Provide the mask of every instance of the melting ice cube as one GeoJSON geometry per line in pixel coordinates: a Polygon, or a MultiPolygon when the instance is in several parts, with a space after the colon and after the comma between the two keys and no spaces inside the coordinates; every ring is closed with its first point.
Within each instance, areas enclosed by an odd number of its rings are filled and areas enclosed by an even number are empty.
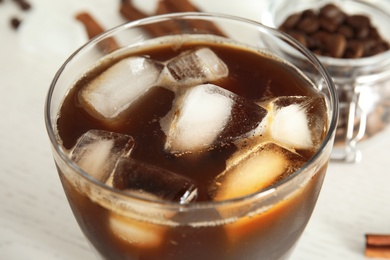
{"type": "Polygon", "coordinates": [[[220,79],[228,75],[228,69],[226,65],[211,49],[207,48],[202,48],[198,50],[186,52],[173,59],[168,62],[166,66],[170,74],[176,83],[178,83],[181,85],[190,85],[192,86],[220,79]]]}
{"type": "Polygon", "coordinates": [[[272,111],[274,117],[271,128],[271,137],[279,143],[295,149],[307,149],[313,147],[317,147],[320,143],[324,134],[327,120],[326,111],[326,105],[323,97],[292,96],[288,97],[278,97],[270,103],[269,106],[272,111]]]}
{"type": "Polygon", "coordinates": [[[132,137],[127,135],[105,131],[99,130],[90,130],[79,138],[77,143],[71,153],[71,159],[82,169],[96,179],[102,182],[106,182],[106,181],[112,173],[115,168],[120,157],[129,155],[134,145],[134,141],[132,137]]]}
{"type": "Polygon", "coordinates": [[[109,68],[84,87],[80,92],[79,97],[80,101],[84,104],[87,111],[97,118],[104,119],[113,119],[130,106],[132,102],[145,93],[156,84],[164,65],[150,59],[142,57],[130,57],[121,60],[109,68]]]}
{"type": "Polygon", "coordinates": [[[158,167],[144,163],[128,158],[122,158],[119,162],[114,173],[113,182],[114,187],[122,190],[131,191],[138,193],[144,193],[149,197],[151,195],[166,200],[177,201],[183,204],[189,203],[197,197],[197,187],[193,181],[185,177],[158,167]]]}
{"type": "Polygon", "coordinates": [[[186,153],[208,149],[219,143],[227,143],[233,141],[237,137],[257,127],[267,113],[267,111],[254,103],[249,102],[229,91],[212,84],[203,84],[189,89],[184,95],[175,99],[172,111],[166,117],[161,120],[161,126],[167,137],[165,145],[165,149],[173,153],[186,153]]]}
{"type": "Polygon", "coordinates": [[[233,100],[217,86],[209,84],[195,86],[186,92],[184,96],[176,99],[172,110],[162,121],[162,128],[167,136],[165,147],[169,151],[178,153],[199,150],[207,148],[212,145],[224,128],[229,119],[233,104],[233,100]]]}
{"type": "Polygon", "coordinates": [[[209,189],[209,193],[214,200],[224,200],[244,196],[261,190],[271,185],[294,172],[306,162],[303,157],[273,143],[265,143],[254,148],[250,153],[242,154],[239,152],[235,153],[227,162],[227,166],[226,170],[216,177],[209,189]]]}
{"type": "Polygon", "coordinates": [[[164,233],[167,229],[163,226],[157,225],[145,222],[138,221],[128,218],[122,216],[111,212],[108,223],[110,228],[115,235],[121,239],[126,241],[130,243],[134,246],[145,248],[154,248],[159,246],[164,240],[164,233]]]}

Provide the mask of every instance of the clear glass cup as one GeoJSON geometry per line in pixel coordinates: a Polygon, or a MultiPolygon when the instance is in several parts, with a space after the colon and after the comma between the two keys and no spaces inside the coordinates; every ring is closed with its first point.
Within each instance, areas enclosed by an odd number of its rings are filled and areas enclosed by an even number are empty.
{"type": "MultiPolygon", "coordinates": [[[[200,13],[184,13],[158,16],[122,25],[107,32],[92,40],[75,52],[64,64],[55,76],[48,93],[45,111],[45,117],[48,134],[52,145],[54,158],[63,187],[75,217],[81,229],[101,259],[184,259],[188,260],[195,259],[254,259],[287,259],[309,220],[316,203],[324,178],[333,144],[338,114],[337,94],[332,81],[324,68],[312,54],[295,41],[278,31],[246,19],[223,15],[200,13]],[[64,97],[77,80],[111,52],[101,48],[101,43],[110,37],[118,40],[120,49],[135,48],[156,37],[146,31],[153,26],[168,25],[172,20],[191,25],[186,30],[186,34],[216,34],[216,30],[197,27],[210,22],[224,30],[228,40],[250,48],[261,49],[283,59],[299,69],[315,87],[326,96],[328,111],[327,130],[325,138],[314,156],[301,168],[282,181],[273,186],[243,197],[216,202],[194,202],[186,205],[127,194],[107,186],[94,179],[69,159],[68,152],[62,145],[58,137],[57,119],[64,97]],[[113,218],[117,224],[122,223],[130,234],[137,234],[131,239],[114,235],[115,231],[108,228],[108,223],[112,224],[113,218]],[[146,245],[139,241],[149,238],[157,243],[146,245]],[[178,239],[164,239],[164,234],[178,239]]],[[[183,32],[172,32],[169,34],[180,34],[183,32]]]]}
{"type": "MultiPolygon", "coordinates": [[[[332,156],[333,161],[350,162],[357,162],[361,160],[362,155],[357,144],[381,132],[390,122],[390,50],[370,57],[353,59],[335,58],[317,55],[320,61],[328,71],[335,83],[339,96],[339,123],[332,156]]],[[[390,21],[390,9],[384,8],[385,2],[377,1],[345,0],[341,1],[323,0],[275,0],[270,2],[260,17],[262,23],[273,28],[278,28],[289,15],[309,9],[317,10],[323,6],[330,3],[335,4],[347,14],[362,14],[368,16],[383,38],[390,42],[390,29],[388,25],[390,21]]]]}

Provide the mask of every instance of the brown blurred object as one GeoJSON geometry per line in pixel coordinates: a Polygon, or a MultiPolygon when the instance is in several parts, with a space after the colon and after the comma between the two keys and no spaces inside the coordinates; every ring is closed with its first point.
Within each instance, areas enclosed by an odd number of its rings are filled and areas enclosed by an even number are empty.
{"type": "Polygon", "coordinates": [[[378,234],[366,234],[366,244],[365,255],[369,257],[378,258],[386,258],[390,259],[390,235],[378,234]]]}
{"type": "MultiPolygon", "coordinates": [[[[81,13],[76,14],[75,18],[83,24],[87,32],[89,38],[91,39],[96,36],[104,32],[105,30],[89,13],[85,12],[81,12],[81,13]]],[[[119,48],[118,44],[114,38],[110,37],[99,43],[99,47],[103,52],[108,53],[109,53],[119,48]]]]}
{"type": "MultiPolygon", "coordinates": [[[[151,35],[156,36],[160,36],[170,34],[185,33],[188,27],[193,28],[197,28],[199,33],[205,32],[215,34],[213,35],[225,36],[225,33],[213,23],[202,20],[191,22],[194,24],[187,25],[189,24],[178,23],[174,20],[165,22],[163,26],[158,27],[149,25],[144,25],[144,27],[151,35]]],[[[157,5],[155,13],[152,15],[173,13],[188,12],[203,12],[195,6],[188,0],[182,0],[178,1],[174,0],[160,0],[157,5]]],[[[121,15],[126,19],[132,21],[148,17],[148,15],[136,8],[131,0],[121,0],[120,11],[121,15]]]]}

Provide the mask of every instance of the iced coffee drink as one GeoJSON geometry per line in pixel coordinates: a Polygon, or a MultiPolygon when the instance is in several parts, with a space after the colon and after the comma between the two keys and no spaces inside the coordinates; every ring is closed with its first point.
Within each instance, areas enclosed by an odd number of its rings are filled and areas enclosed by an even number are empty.
{"type": "MultiPolygon", "coordinates": [[[[282,259],[287,258],[306,225],[315,205],[325,173],[333,140],[336,121],[334,88],[326,73],[311,55],[280,33],[255,24],[230,17],[170,15],[146,20],[145,24],[157,26],[173,18],[183,25],[194,19],[214,22],[223,29],[236,27],[236,32],[226,31],[226,36],[217,36],[192,28],[185,28],[181,33],[156,37],[132,38],[116,51],[97,55],[94,46],[99,40],[92,41],[72,57],[56,76],[48,98],[47,122],[60,177],[69,202],[80,227],[101,259],[185,260],[198,259],[282,259]],[[241,27],[252,33],[253,39],[238,38],[233,35],[242,32],[241,27]]],[[[101,36],[101,40],[126,34],[146,34],[139,25],[130,24],[101,36]]]]}

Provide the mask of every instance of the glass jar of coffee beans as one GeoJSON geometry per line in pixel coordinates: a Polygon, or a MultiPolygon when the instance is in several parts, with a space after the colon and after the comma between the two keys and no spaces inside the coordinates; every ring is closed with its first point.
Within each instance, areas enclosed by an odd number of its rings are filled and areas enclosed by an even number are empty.
{"type": "Polygon", "coordinates": [[[390,123],[390,25],[390,5],[358,0],[333,1],[327,0],[275,0],[270,2],[268,7],[262,15],[261,22],[267,25],[278,29],[288,34],[315,54],[327,69],[335,83],[338,90],[340,105],[338,129],[336,135],[335,146],[332,159],[347,162],[355,162],[360,160],[362,156],[357,146],[360,142],[369,138],[385,129],[390,123]]]}

